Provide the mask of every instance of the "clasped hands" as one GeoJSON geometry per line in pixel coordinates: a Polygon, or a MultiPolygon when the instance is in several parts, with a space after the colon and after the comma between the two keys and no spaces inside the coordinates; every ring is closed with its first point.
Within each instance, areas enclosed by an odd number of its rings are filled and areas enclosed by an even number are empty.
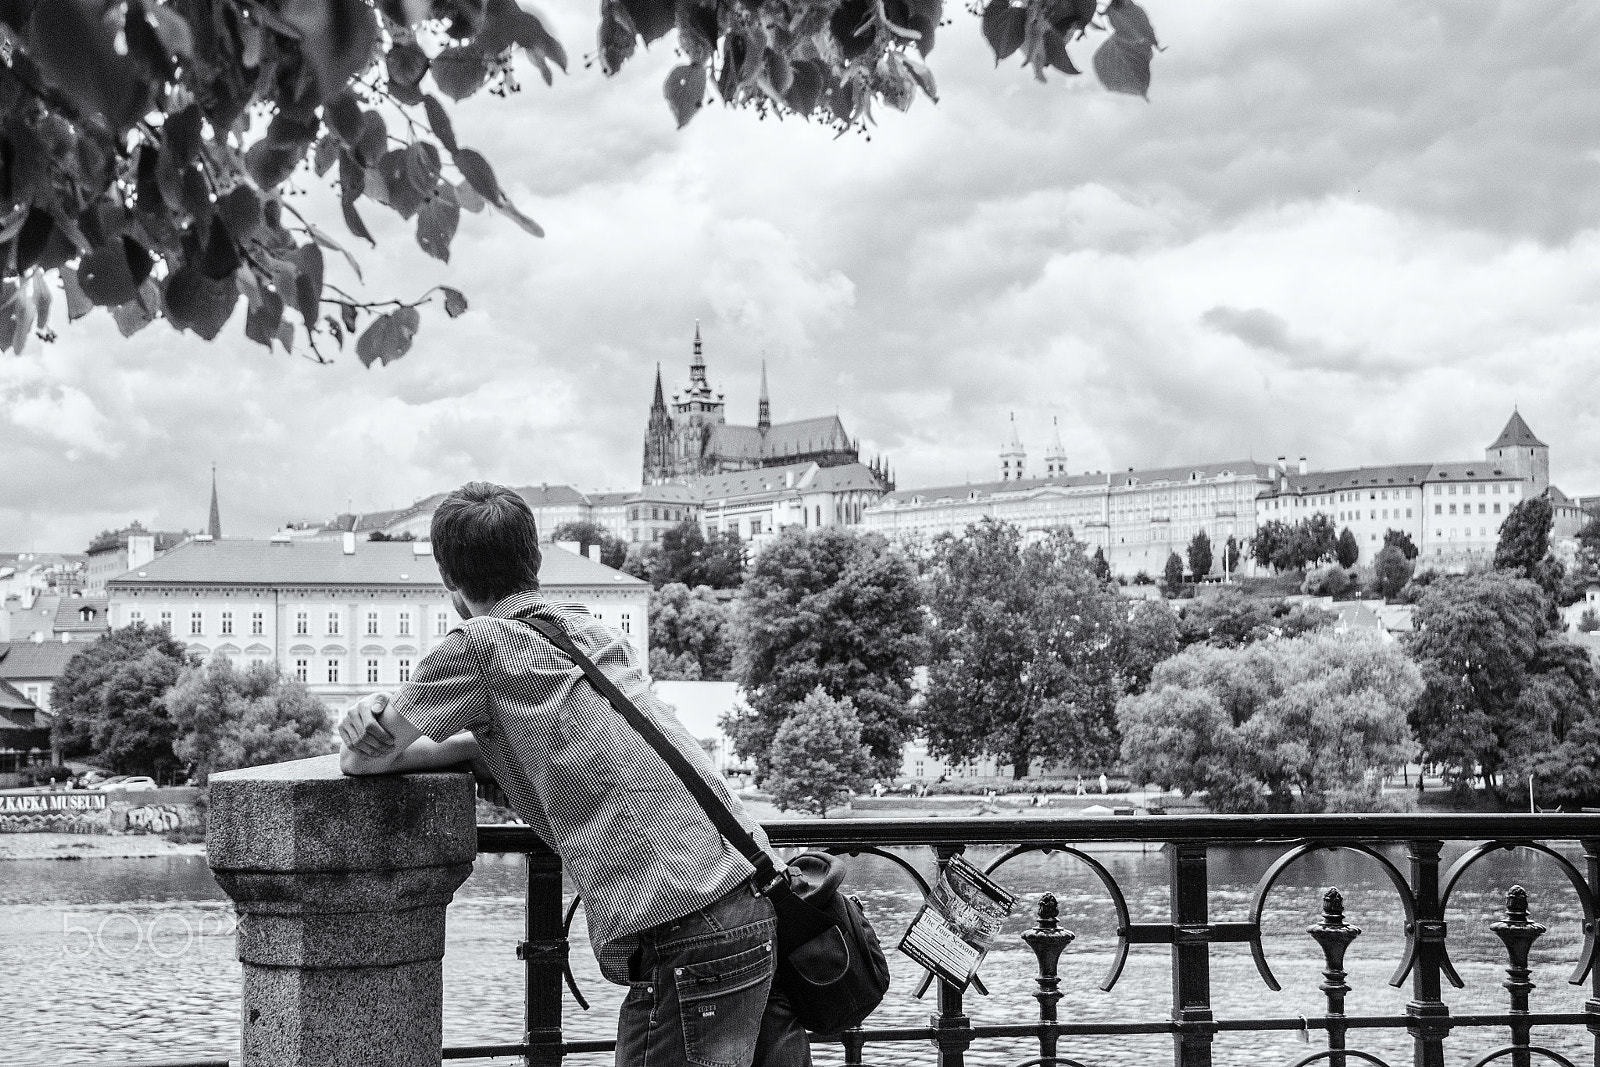
{"type": "Polygon", "coordinates": [[[395,747],[395,738],[380,720],[390,701],[389,694],[378,693],[364,696],[346,708],[338,727],[339,736],[345,746],[364,756],[378,758],[389,755],[395,747]]]}

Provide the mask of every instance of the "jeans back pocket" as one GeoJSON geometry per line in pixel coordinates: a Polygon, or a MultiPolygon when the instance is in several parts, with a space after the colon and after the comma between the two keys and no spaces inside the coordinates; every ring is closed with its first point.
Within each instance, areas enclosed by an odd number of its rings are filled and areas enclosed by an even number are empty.
{"type": "Polygon", "coordinates": [[[716,959],[674,967],[675,984],[687,1062],[698,1067],[750,1067],[775,968],[772,942],[768,940],[752,948],[716,959]]]}

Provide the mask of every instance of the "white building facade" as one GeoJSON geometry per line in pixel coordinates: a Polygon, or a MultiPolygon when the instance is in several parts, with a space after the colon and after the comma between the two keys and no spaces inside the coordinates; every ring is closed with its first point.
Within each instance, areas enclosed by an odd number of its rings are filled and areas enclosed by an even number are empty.
{"type": "MultiPolygon", "coordinates": [[[[408,681],[417,664],[458,622],[427,542],[368,542],[349,534],[341,541],[196,539],[107,583],[111,624],[117,628],[139,622],[167,628],[194,654],[208,660],[219,655],[242,667],[269,662],[333,706],[371,691],[392,689],[408,681]]],[[[544,545],[541,590],[551,600],[578,603],[627,637],[643,663],[648,663],[648,584],[554,545],[544,545]]]]}

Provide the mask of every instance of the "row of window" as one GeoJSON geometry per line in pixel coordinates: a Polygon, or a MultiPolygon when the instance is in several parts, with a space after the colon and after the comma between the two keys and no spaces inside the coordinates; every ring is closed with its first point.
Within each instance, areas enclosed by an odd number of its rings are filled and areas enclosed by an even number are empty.
{"type": "MultiPolygon", "coordinates": [[[[1376,520],[1381,518],[1386,520],[1392,518],[1397,520],[1401,518],[1401,508],[1392,509],[1369,509],[1369,519],[1376,520]]],[[[1342,511],[1337,513],[1337,522],[1361,521],[1361,511],[1342,511]]],[[[1412,518],[1412,509],[1407,507],[1404,511],[1404,518],[1408,519],[1412,518]]]]}
{"type": "MultiPolygon", "coordinates": [[[[1434,495],[1442,495],[1447,488],[1449,495],[1457,495],[1457,486],[1451,483],[1448,487],[1441,485],[1434,485],[1434,495]]],[[[1477,484],[1477,495],[1485,495],[1489,490],[1489,486],[1485,484],[1477,484]]],[[[1461,488],[1461,495],[1472,495],[1472,486],[1464,484],[1461,488]]],[[[1505,485],[1505,492],[1509,495],[1516,495],[1516,485],[1505,485]]],[[[1502,485],[1497,483],[1492,486],[1492,494],[1499,495],[1502,491],[1502,485]]]]}
{"type": "MultiPolygon", "coordinates": [[[[650,507],[649,512],[649,519],[653,521],[665,521],[678,522],[688,517],[687,510],[682,508],[672,508],[650,507]]],[[[633,507],[629,509],[629,520],[637,521],[642,519],[645,509],[641,507],[633,507]]]]}
{"type": "MultiPolygon", "coordinates": [[[[1472,514],[1472,504],[1464,504],[1460,506],[1462,514],[1472,514]]],[[[1478,503],[1477,508],[1477,514],[1487,514],[1487,505],[1483,503],[1478,503]]],[[[1498,502],[1494,502],[1492,510],[1492,514],[1501,514],[1502,505],[1498,502]]],[[[1457,514],[1458,505],[1452,502],[1448,507],[1448,514],[1457,514]]],[[[1436,504],[1434,513],[1438,515],[1443,514],[1443,505],[1436,504]]]]}
{"type": "MultiPolygon", "coordinates": [[[[237,629],[236,614],[233,610],[222,610],[217,617],[217,633],[222,636],[230,636],[244,632],[237,629]]],[[[201,636],[206,633],[206,613],[202,610],[191,610],[188,621],[188,635],[201,636]]],[[[339,636],[342,632],[342,611],[328,611],[322,634],[329,636],[339,636]]],[[[412,636],[412,612],[401,611],[396,615],[394,636],[412,636]]],[[[364,635],[369,636],[382,636],[380,614],[376,611],[368,611],[365,617],[364,635]]],[[[250,636],[265,635],[265,612],[251,611],[248,623],[250,636]]],[[[302,611],[295,614],[294,633],[300,635],[310,635],[310,613],[302,611]]],[[[434,636],[444,636],[449,632],[450,614],[440,611],[434,617],[434,636]]],[[[159,613],[157,624],[170,632],[173,627],[173,611],[165,610],[159,613]]],[[[129,612],[129,624],[145,621],[143,612],[137,608],[129,612]]]]}
{"type": "MultiPolygon", "coordinates": [[[[391,681],[396,684],[404,684],[411,680],[412,662],[410,658],[402,657],[395,660],[395,676],[391,679],[383,679],[382,662],[379,658],[365,658],[364,663],[364,680],[366,684],[379,685],[391,681]]],[[[343,662],[340,658],[330,657],[322,660],[318,672],[318,681],[325,679],[327,684],[342,684],[343,662]]],[[[312,661],[308,658],[296,658],[294,662],[294,678],[303,683],[310,683],[312,679],[312,661]]]]}

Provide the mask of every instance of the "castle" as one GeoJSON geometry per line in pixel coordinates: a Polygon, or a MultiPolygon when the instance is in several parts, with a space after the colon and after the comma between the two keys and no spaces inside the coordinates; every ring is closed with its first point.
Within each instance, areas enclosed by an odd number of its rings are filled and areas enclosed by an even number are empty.
{"type": "MultiPolygon", "coordinates": [[[[771,419],[765,365],[763,361],[756,425],[733,425],[726,421],[723,393],[714,393],[707,380],[702,338],[696,324],[688,388],[673,395],[670,410],[664,396],[659,363],[644,440],[642,477],[644,485],[658,485],[736,471],[813,463],[825,468],[859,463],[859,444],[849,436],[837,415],[774,423],[771,419]]],[[[894,488],[887,467],[878,459],[868,467],[885,491],[894,488]]]]}

